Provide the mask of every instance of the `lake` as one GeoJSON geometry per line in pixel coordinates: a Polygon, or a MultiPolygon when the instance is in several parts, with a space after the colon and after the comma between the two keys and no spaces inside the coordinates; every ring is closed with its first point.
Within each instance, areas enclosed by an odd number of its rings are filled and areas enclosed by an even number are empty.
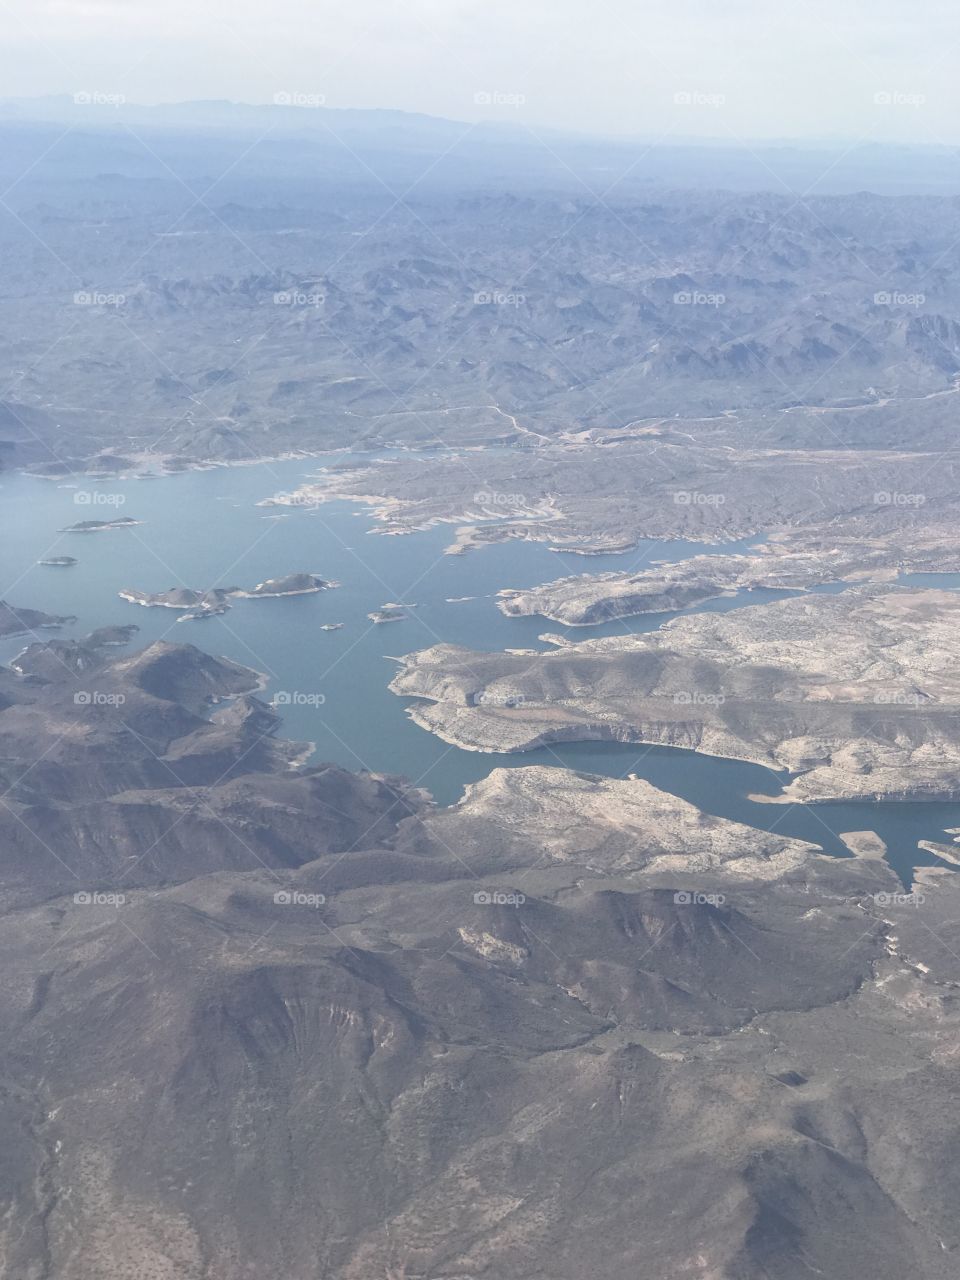
{"type": "MultiPolygon", "coordinates": [[[[255,505],[268,496],[294,489],[323,465],[315,458],[183,473],[172,477],[95,482],[80,476],[74,485],[9,474],[0,482],[0,596],[16,606],[78,616],[78,622],[56,634],[76,638],[102,625],[137,623],[140,645],[162,638],[196,645],[261,670],[271,679],[265,696],[285,695],[288,705],[278,707],[288,736],[317,744],[313,760],[404,775],[446,805],[496,766],[559,765],[620,777],[635,773],[713,814],[814,841],[838,856],[846,853],[836,831],[874,829],[888,842],[890,861],[906,881],[913,864],[942,864],[916,846],[919,838],[950,841],[944,829],[960,825],[960,803],[777,805],[748,800],[750,794],[777,795],[788,776],[759,766],[672,749],[592,743],[506,755],[477,754],[451,747],[409,722],[404,701],[387,691],[396,656],[443,641],[480,649],[547,648],[537,637],[547,631],[576,639],[652,630],[677,614],[648,615],[590,627],[566,628],[540,618],[508,619],[496,609],[495,594],[502,587],[525,588],[568,573],[637,569],[657,559],[675,561],[697,554],[744,550],[761,538],[710,547],[677,541],[646,544],[625,554],[584,557],[552,552],[543,544],[511,542],[452,556],[443,553],[454,537],[450,525],[407,536],[377,536],[370,509],[339,501],[314,508],[266,508],[255,505]],[[244,587],[301,570],[341,582],[337,589],[299,597],[235,601],[227,615],[179,623],[175,610],[139,608],[117,597],[124,586],[154,593],[172,587],[244,587]],[[129,517],[143,522],[135,527],[83,535],[56,532],[83,519],[129,517]],[[374,626],[366,615],[389,601],[415,604],[404,621],[374,626]],[[70,569],[39,566],[38,559],[69,554],[80,562],[70,569]]],[[[701,605],[687,612],[721,611],[790,596],[791,592],[756,590],[701,605]]],[[[28,638],[0,640],[0,661],[9,662],[28,638]]],[[[924,585],[959,586],[960,575],[924,575],[924,585]]]]}

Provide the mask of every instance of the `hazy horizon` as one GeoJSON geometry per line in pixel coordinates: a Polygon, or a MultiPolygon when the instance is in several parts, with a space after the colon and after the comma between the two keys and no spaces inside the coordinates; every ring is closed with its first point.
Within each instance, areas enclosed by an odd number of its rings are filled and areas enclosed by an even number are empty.
{"type": "Polygon", "coordinates": [[[960,16],[942,0],[927,0],[922,23],[891,0],[866,7],[851,0],[813,0],[773,14],[753,0],[735,0],[720,11],[700,0],[654,0],[639,11],[622,0],[606,0],[599,9],[531,0],[519,10],[499,0],[481,6],[474,0],[415,0],[401,7],[386,0],[364,0],[347,11],[293,0],[270,10],[257,0],[197,9],[178,0],[163,6],[151,0],[14,0],[4,7],[3,81],[6,99],[85,94],[146,104],[210,101],[403,110],[464,122],[512,122],[536,135],[544,129],[672,142],[706,138],[737,144],[748,140],[956,145],[958,93],[950,57],[960,40],[960,16]]]}

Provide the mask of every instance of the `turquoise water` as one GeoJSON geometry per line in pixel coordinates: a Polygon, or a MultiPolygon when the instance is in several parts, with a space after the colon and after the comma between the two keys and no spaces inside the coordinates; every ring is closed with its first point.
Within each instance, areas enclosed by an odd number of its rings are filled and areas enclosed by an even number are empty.
{"type": "MultiPolygon", "coordinates": [[[[538,618],[508,619],[495,608],[495,592],[503,587],[524,588],[572,572],[636,569],[658,559],[676,561],[705,551],[701,543],[652,542],[625,554],[584,557],[556,554],[540,543],[508,543],[447,557],[452,525],[402,537],[375,536],[370,510],[339,501],[316,508],[258,508],[258,500],[295,487],[319,468],[315,459],[193,472],[163,479],[92,482],[82,477],[74,487],[23,476],[5,476],[0,487],[0,596],[19,606],[78,616],[60,635],[78,637],[102,625],[137,623],[140,644],[162,638],[191,643],[258,669],[271,679],[266,694],[288,693],[291,703],[281,709],[287,735],[317,744],[314,760],[403,774],[447,804],[494,767],[544,763],[624,777],[632,771],[709,812],[814,841],[837,855],[845,851],[835,831],[874,828],[888,841],[891,861],[906,877],[912,864],[936,861],[916,848],[917,838],[945,839],[944,828],[960,825],[960,804],[782,806],[749,801],[748,794],[777,794],[787,777],[758,766],[703,757],[687,751],[608,744],[571,745],[516,755],[480,755],[450,747],[408,721],[404,701],[387,691],[396,656],[442,641],[488,650],[547,647],[537,637],[546,630],[576,638],[652,630],[676,614],[650,615],[591,627],[565,628],[538,618]],[[118,598],[121,587],[157,592],[172,587],[252,586],[261,580],[301,571],[318,573],[343,585],[313,596],[235,601],[226,616],[178,623],[175,611],[137,607],[118,598]],[[56,532],[78,520],[119,516],[143,521],[133,528],[82,535],[56,532]],[[373,626],[365,615],[388,602],[415,604],[404,621],[373,626]],[[80,562],[72,568],[42,567],[38,559],[71,554],[80,562]],[[321,631],[323,623],[344,623],[342,630],[321,631]]],[[[720,611],[789,596],[790,592],[757,590],[702,605],[688,612],[720,611]]],[[[0,642],[0,661],[7,661],[27,643],[23,637],[0,642]]],[[[931,575],[936,585],[957,586],[960,575],[931,575]]],[[[759,537],[707,550],[743,550],[759,537]]]]}

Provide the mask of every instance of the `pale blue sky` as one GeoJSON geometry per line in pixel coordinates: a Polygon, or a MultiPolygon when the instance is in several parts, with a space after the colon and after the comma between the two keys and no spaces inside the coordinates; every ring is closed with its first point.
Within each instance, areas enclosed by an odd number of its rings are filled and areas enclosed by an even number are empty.
{"type": "Polygon", "coordinates": [[[535,128],[546,126],[655,137],[714,136],[719,138],[806,137],[960,143],[960,92],[956,68],[960,44],[959,0],[649,0],[232,0],[3,0],[0,10],[0,92],[7,97],[92,91],[144,102],[215,98],[269,103],[281,92],[336,106],[393,107],[468,120],[515,120],[535,128]]]}

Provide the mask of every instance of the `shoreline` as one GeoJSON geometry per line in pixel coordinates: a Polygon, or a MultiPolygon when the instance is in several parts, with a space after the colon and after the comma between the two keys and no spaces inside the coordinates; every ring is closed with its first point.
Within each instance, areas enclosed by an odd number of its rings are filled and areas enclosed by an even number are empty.
{"type": "MultiPolygon", "coordinates": [[[[610,540],[608,534],[579,534],[575,546],[553,540],[550,525],[564,514],[555,504],[557,495],[549,495],[543,508],[532,514],[527,510],[478,515],[470,511],[433,515],[407,523],[400,513],[414,501],[386,494],[321,492],[310,501],[283,501],[314,482],[306,476],[290,494],[265,496],[254,504],[259,507],[281,509],[285,513],[294,508],[314,509],[328,503],[341,501],[370,509],[372,524],[367,532],[380,536],[405,536],[447,525],[454,526],[455,538],[444,550],[444,555],[457,556],[492,545],[497,546],[516,541],[534,543],[559,556],[577,556],[585,559],[632,554],[647,542],[673,542],[676,538],[642,533],[629,540],[610,540]],[[486,538],[476,536],[485,528],[498,536],[486,538]]],[[[504,452],[527,453],[527,448],[499,443],[488,445],[425,447],[391,444],[368,450],[352,445],[316,450],[292,450],[250,458],[224,460],[196,459],[177,467],[164,466],[174,455],[160,455],[159,465],[107,472],[87,469],[53,475],[23,467],[12,467],[6,474],[47,481],[63,488],[79,487],[79,480],[102,484],[169,478],[185,474],[327,459],[334,461],[346,455],[357,456],[357,469],[381,462],[398,461],[403,457],[436,458],[504,452]]],[[[707,554],[730,541],[725,535],[699,539],[688,534],[684,538],[707,554]]],[[[752,529],[735,540],[742,541],[762,536],[765,530],[752,529]]],[[[558,439],[557,447],[582,448],[558,439]]]]}
{"type": "MultiPolygon", "coordinates": [[[[484,452],[486,446],[417,447],[393,444],[367,449],[354,445],[315,450],[288,450],[280,453],[240,459],[195,459],[176,467],[148,467],[140,469],[111,471],[78,470],[55,474],[31,470],[29,466],[16,466],[1,474],[16,475],[61,484],[72,479],[81,478],[99,482],[168,478],[190,473],[256,466],[353,454],[368,456],[372,459],[395,453],[415,455],[446,454],[457,455],[466,452],[484,452]]],[[[156,455],[161,462],[175,460],[176,455],[156,455]]],[[[498,443],[497,449],[511,448],[498,443]]]]}

